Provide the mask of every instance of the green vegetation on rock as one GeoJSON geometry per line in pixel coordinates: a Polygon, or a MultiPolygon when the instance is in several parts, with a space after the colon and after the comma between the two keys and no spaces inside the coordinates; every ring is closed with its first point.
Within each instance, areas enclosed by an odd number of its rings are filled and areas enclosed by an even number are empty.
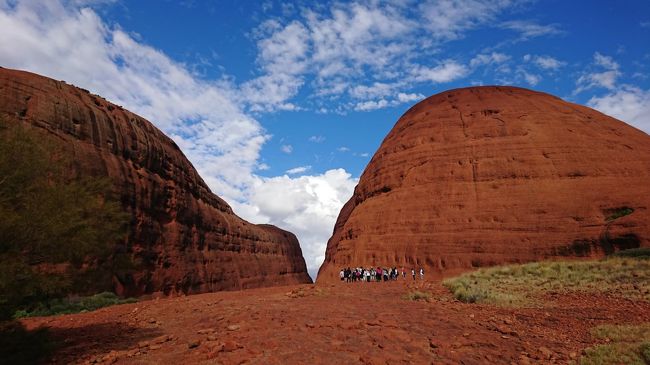
{"type": "Polygon", "coordinates": [[[639,300],[650,300],[650,260],[627,258],[611,258],[597,261],[541,262],[519,265],[503,266],[483,269],[445,280],[443,284],[452,292],[456,299],[469,303],[480,302],[508,306],[533,306],[539,297],[547,293],[579,292],[596,293],[606,293],[639,300]]]}
{"type": "Polygon", "coordinates": [[[14,318],[19,318],[41,316],[45,316],[93,311],[108,306],[120,304],[134,303],[138,300],[134,298],[129,298],[123,299],[111,292],[103,292],[92,296],[84,297],[59,298],[53,299],[46,303],[40,303],[34,306],[30,311],[24,310],[15,311],[14,318]]]}
{"type": "Polygon", "coordinates": [[[48,303],[57,298],[64,298],[69,292],[84,293],[101,279],[110,285],[110,276],[104,275],[114,268],[103,267],[121,261],[115,259],[114,245],[125,237],[129,215],[124,212],[118,202],[111,199],[109,179],[85,176],[75,176],[71,156],[63,144],[42,132],[16,122],[8,123],[0,120],[0,321],[10,319],[18,309],[25,309],[28,313],[41,303],[48,303]]]}
{"type": "Polygon", "coordinates": [[[614,257],[622,257],[646,259],[650,259],[650,247],[642,247],[644,248],[639,248],[623,250],[615,253],[610,256],[614,257]]]}
{"type": "Polygon", "coordinates": [[[634,211],[634,209],[627,207],[621,207],[623,208],[614,209],[616,210],[612,211],[608,217],[606,217],[606,221],[610,221],[632,214],[634,211]]]}

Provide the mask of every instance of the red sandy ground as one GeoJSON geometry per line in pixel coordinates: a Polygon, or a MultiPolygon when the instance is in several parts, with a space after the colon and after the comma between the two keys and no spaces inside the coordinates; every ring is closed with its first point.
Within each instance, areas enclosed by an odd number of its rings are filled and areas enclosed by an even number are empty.
{"type": "Polygon", "coordinates": [[[29,329],[46,326],[61,345],[51,361],[55,363],[180,364],[484,364],[566,363],[580,356],[582,350],[597,343],[588,333],[592,327],[606,323],[620,324],[650,322],[650,303],[603,296],[580,294],[547,296],[542,308],[511,309],[479,304],[466,304],[456,301],[438,281],[413,283],[409,280],[386,283],[361,283],[326,285],[305,285],[202,294],[193,296],[154,300],[105,308],[94,312],[22,320],[29,329]],[[412,290],[432,292],[431,300],[410,301],[402,297],[412,290]]]}

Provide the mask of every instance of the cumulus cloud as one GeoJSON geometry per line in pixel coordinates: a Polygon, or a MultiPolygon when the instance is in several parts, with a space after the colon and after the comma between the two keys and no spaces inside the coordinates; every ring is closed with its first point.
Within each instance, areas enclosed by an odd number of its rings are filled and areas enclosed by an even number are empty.
{"type": "Polygon", "coordinates": [[[248,218],[255,221],[273,224],[288,230],[300,237],[301,245],[310,275],[315,278],[318,270],[324,259],[327,240],[331,234],[340,209],[345,202],[350,198],[358,181],[343,169],[334,169],[319,175],[292,178],[285,175],[271,178],[258,178],[255,188],[249,199],[248,208],[243,207],[239,210],[249,212],[248,218]]]}
{"type": "Polygon", "coordinates": [[[293,152],[293,146],[291,145],[282,145],[281,148],[281,150],[283,153],[290,154],[293,152]]]}
{"type": "Polygon", "coordinates": [[[604,113],[626,122],[650,134],[650,90],[644,90],[637,87],[628,86],[624,86],[615,91],[599,97],[592,97],[587,104],[592,107],[604,113]]]}
{"type": "Polygon", "coordinates": [[[317,135],[319,136],[313,136],[309,137],[309,141],[312,142],[317,143],[321,143],[325,141],[327,139],[323,136],[317,135]]]}

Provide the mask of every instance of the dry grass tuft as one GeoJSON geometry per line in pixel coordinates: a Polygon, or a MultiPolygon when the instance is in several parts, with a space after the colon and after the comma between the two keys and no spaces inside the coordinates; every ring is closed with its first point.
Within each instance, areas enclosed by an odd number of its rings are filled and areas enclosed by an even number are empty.
{"type": "Polygon", "coordinates": [[[577,292],[604,293],[633,299],[650,301],[650,260],[630,258],[611,258],[597,261],[543,262],[505,266],[483,269],[443,281],[444,285],[449,289],[458,300],[470,303],[480,302],[508,306],[522,306],[533,305],[538,298],[547,293],[577,292]]]}

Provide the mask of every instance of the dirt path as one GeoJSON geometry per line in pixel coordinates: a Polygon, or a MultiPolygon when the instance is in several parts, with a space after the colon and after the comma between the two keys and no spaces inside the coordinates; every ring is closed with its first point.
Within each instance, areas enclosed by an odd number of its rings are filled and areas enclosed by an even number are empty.
{"type": "Polygon", "coordinates": [[[97,312],[23,320],[28,329],[46,325],[62,345],[54,356],[53,363],[183,364],[187,363],[218,364],[486,364],[566,363],[580,354],[583,349],[594,344],[588,329],[603,323],[650,322],[650,303],[584,295],[550,296],[544,308],[512,309],[456,302],[438,282],[408,282],[359,283],[324,286],[308,285],[205,294],[185,297],[155,300],[106,308],[97,312]],[[410,301],[402,297],[412,290],[431,292],[431,300],[410,301]]]}

